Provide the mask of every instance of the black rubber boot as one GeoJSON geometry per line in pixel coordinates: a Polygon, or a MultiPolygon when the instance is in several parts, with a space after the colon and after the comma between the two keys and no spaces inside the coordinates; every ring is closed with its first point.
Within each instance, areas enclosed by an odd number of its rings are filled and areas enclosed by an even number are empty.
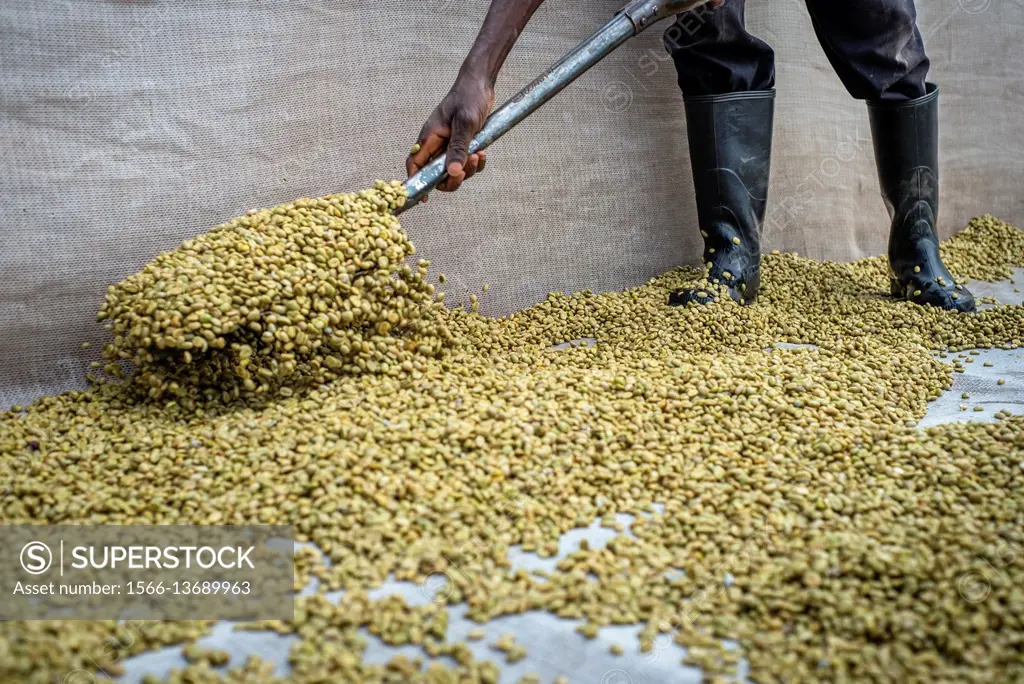
{"type": "Polygon", "coordinates": [[[760,283],[760,252],[759,231],[765,215],[771,152],[775,90],[765,90],[685,98],[689,145],[698,213],[698,222],[704,242],[704,260],[708,273],[709,289],[686,289],[671,294],[669,304],[682,305],[692,301],[703,303],[712,301],[718,285],[726,285],[733,300],[749,305],[756,298],[760,283]]]}
{"type": "Polygon", "coordinates": [[[929,82],[927,94],[917,99],[903,102],[869,102],[869,116],[882,195],[892,220],[888,250],[892,295],[916,303],[936,306],[944,309],[970,312],[975,310],[975,300],[969,291],[955,281],[941,260],[936,229],[939,193],[938,178],[938,86],[929,82]]]}

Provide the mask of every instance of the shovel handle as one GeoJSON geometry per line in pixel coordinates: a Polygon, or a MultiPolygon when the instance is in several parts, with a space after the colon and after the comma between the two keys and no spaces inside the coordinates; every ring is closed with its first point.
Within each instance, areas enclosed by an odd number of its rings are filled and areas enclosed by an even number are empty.
{"type": "MultiPolygon", "coordinates": [[[[471,154],[485,149],[626,41],[664,18],[705,4],[709,0],[633,0],[592,36],[578,45],[561,60],[493,112],[471,142],[468,149],[471,154]]],[[[425,196],[447,177],[445,155],[440,155],[404,183],[408,195],[405,205],[396,210],[396,215],[420,203],[425,196]]]]}

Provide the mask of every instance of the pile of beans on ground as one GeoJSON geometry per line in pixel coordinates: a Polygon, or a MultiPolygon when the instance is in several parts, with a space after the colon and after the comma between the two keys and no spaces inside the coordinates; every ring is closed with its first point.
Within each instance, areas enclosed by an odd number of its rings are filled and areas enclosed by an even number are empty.
{"type": "MultiPolygon", "coordinates": [[[[412,606],[395,597],[372,601],[366,592],[389,577],[420,582],[443,574],[448,604],[465,603],[476,622],[535,609],[580,620],[580,639],[592,638],[607,624],[643,624],[636,650],[649,651],[658,635],[671,635],[712,681],[727,681],[742,656],[756,681],[996,682],[1024,679],[1024,466],[1024,418],[1000,414],[998,421],[915,429],[929,402],[951,386],[955,369],[934,351],[1024,346],[1024,306],[999,306],[968,316],[890,299],[884,259],[825,264],[787,254],[765,255],[761,299],[744,308],[725,298],[709,306],[667,307],[668,292],[697,280],[699,271],[680,268],[626,292],[562,294],[499,320],[441,306],[426,279],[426,265],[404,266],[412,247],[389,211],[404,199],[396,185],[380,184],[372,191],[293,203],[249,215],[184,244],[111,290],[102,312],[116,338],[104,352],[112,365],[131,360],[139,368],[130,380],[103,382],[0,415],[1,522],[45,524],[290,524],[331,558],[304,550],[297,557],[298,585],[318,576],[321,593],[298,599],[294,621],[247,624],[246,628],[297,635],[288,681],[495,682],[502,664],[525,655],[511,640],[488,662],[476,661],[465,643],[448,643],[446,605],[412,606]],[[562,533],[622,513],[638,515],[630,530],[599,549],[583,544],[547,574],[510,570],[506,552],[512,544],[551,558],[562,533]],[[363,628],[390,644],[419,644],[424,662],[398,657],[387,665],[363,664],[363,628]],[[592,337],[597,344],[554,351],[551,345],[592,337]],[[347,589],[337,605],[321,594],[347,589]],[[816,346],[778,349],[780,341],[816,346]]],[[[0,624],[0,681],[51,682],[78,668],[116,673],[124,657],[170,644],[187,644],[208,631],[211,623],[153,623],[136,635],[114,622],[10,622],[0,624]]],[[[941,247],[957,278],[999,279],[1024,262],[1024,232],[985,215],[941,247]]],[[[254,656],[243,666],[192,647],[188,668],[171,676],[177,682],[276,682],[272,665],[254,656]]]]}

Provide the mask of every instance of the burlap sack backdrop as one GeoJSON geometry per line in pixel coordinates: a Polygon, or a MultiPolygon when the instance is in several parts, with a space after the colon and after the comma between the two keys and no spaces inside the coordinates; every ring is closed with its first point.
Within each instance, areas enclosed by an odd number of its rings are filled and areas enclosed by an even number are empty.
{"type": "MultiPolygon", "coordinates": [[[[138,269],[155,254],[236,214],[302,196],[361,189],[378,178],[402,177],[404,157],[427,114],[448,88],[484,14],[488,0],[425,0],[419,3],[357,0],[149,0],[3,0],[0,14],[0,407],[80,385],[105,336],[93,319],[106,287],[138,269]]],[[[406,213],[404,222],[423,256],[449,276],[449,300],[457,303],[489,281],[481,311],[500,315],[543,299],[549,290],[618,289],[700,257],[682,107],[672,64],[661,48],[662,25],[624,47],[492,148],[489,170],[457,196],[434,196],[429,206],[406,213]]],[[[849,98],[828,66],[799,0],[749,1],[751,28],[774,45],[779,57],[779,90],[771,209],[765,235],[767,246],[823,258],[850,259],[884,250],[887,221],[877,190],[864,105],[849,98]]],[[[921,0],[919,13],[943,96],[943,236],[985,210],[1019,224],[1024,218],[1021,194],[1024,84],[1019,73],[1024,17],[1022,0],[921,0]]],[[[548,0],[520,40],[498,84],[501,102],[592,32],[618,8],[618,0],[548,0]]]]}

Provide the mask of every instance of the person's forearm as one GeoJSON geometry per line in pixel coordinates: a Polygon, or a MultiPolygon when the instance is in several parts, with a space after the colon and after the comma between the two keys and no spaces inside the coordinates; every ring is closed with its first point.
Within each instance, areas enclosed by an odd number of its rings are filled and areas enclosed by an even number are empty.
{"type": "Polygon", "coordinates": [[[459,77],[483,79],[489,87],[493,87],[499,72],[520,34],[534,13],[545,0],[493,0],[477,38],[460,71],[459,77]]]}

